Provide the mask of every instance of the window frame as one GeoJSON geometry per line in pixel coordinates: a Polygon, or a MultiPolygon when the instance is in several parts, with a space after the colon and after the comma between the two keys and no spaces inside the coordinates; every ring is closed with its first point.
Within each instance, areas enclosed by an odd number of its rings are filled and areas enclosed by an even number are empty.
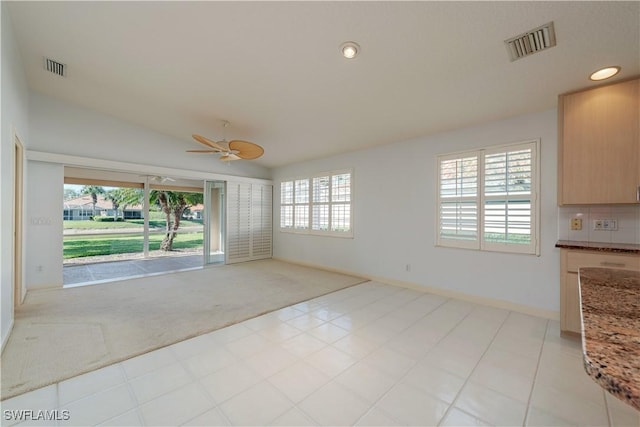
{"type": "Polygon", "coordinates": [[[540,217],[540,139],[532,139],[515,143],[503,144],[449,153],[444,153],[436,156],[436,185],[435,246],[439,247],[458,248],[492,252],[528,254],[540,256],[540,229],[539,225],[540,217]],[[485,235],[486,211],[485,207],[488,200],[513,200],[521,197],[517,195],[506,194],[502,195],[488,195],[486,191],[486,175],[485,164],[487,155],[503,153],[509,153],[531,148],[531,180],[530,191],[527,198],[530,204],[530,234],[531,240],[528,244],[487,241],[485,235]],[[443,161],[466,158],[475,157],[477,170],[476,179],[476,194],[472,196],[458,196],[446,198],[441,196],[441,166],[443,161]],[[476,239],[448,238],[441,236],[441,208],[443,200],[454,201],[476,201],[476,239]]]}
{"type": "Polygon", "coordinates": [[[284,179],[280,183],[280,200],[279,231],[287,233],[349,238],[353,238],[353,212],[354,176],[353,169],[340,169],[304,176],[300,176],[284,179]],[[333,176],[348,174],[350,180],[348,201],[339,201],[333,200],[333,176]],[[344,232],[332,230],[333,226],[333,211],[334,207],[348,205],[349,227],[349,231],[344,232]],[[329,185],[327,197],[329,201],[316,201],[314,195],[314,179],[328,177],[329,185]],[[327,230],[314,229],[314,208],[327,205],[327,230]],[[308,185],[308,190],[305,204],[296,200],[296,181],[307,181],[308,185]],[[296,206],[306,210],[306,215],[307,221],[304,227],[296,227],[296,206]],[[283,185],[290,183],[292,184],[291,203],[283,203],[283,185]],[[288,227],[283,227],[283,208],[289,211],[289,215],[294,215],[286,221],[293,225],[288,227]]]}

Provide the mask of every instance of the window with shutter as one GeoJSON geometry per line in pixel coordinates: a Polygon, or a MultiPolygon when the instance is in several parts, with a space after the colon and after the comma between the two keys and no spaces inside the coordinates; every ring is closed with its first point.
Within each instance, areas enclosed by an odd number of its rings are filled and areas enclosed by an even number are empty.
{"type": "Polygon", "coordinates": [[[491,147],[484,149],[438,156],[438,204],[437,245],[494,251],[538,254],[537,221],[539,208],[537,200],[538,188],[538,162],[537,157],[539,140],[512,145],[491,147]]]}
{"type": "Polygon", "coordinates": [[[316,175],[310,178],[296,179],[281,182],[280,230],[301,233],[327,235],[346,237],[352,237],[352,171],[334,171],[316,175]]]}

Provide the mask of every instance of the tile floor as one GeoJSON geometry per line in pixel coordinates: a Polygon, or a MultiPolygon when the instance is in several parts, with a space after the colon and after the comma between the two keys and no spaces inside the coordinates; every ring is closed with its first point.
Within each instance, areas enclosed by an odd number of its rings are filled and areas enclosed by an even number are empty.
{"type": "MultiPolygon", "coordinates": [[[[580,342],[560,338],[558,322],[372,282],[367,283],[304,302],[1,402],[4,425],[38,425],[34,422],[9,420],[12,410],[47,410],[61,418],[56,425],[281,425],[459,425],[587,425],[608,426],[639,425],[639,413],[606,393],[586,375],[582,368],[580,342]]],[[[56,424],[48,420],[40,425],[56,424]]]]}

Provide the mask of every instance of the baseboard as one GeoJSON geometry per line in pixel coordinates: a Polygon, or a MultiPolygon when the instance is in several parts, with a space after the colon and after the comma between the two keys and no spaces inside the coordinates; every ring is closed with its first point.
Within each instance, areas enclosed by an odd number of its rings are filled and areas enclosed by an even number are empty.
{"type": "Polygon", "coordinates": [[[3,352],[6,344],[7,343],[10,336],[11,335],[14,324],[14,320],[12,317],[11,322],[9,328],[8,328],[6,336],[5,335],[2,339],[2,342],[0,348],[0,354],[3,352]]]}
{"type": "Polygon", "coordinates": [[[272,259],[307,267],[314,268],[326,271],[358,277],[363,279],[370,280],[374,280],[369,277],[360,273],[357,273],[349,270],[339,269],[318,264],[305,262],[281,257],[272,257],[272,259]]]}
{"type": "Polygon", "coordinates": [[[369,280],[418,291],[466,301],[534,316],[554,320],[559,320],[559,312],[551,310],[542,309],[525,305],[497,299],[482,297],[452,290],[422,285],[416,283],[398,280],[380,276],[373,276],[342,269],[338,269],[318,264],[305,262],[279,257],[273,257],[273,259],[299,265],[363,278],[369,280]]]}

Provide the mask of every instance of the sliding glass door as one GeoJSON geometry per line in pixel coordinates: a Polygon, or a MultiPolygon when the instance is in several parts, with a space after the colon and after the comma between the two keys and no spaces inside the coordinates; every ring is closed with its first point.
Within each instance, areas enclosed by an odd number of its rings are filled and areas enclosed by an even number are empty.
{"type": "Polygon", "coordinates": [[[225,225],[226,221],[225,214],[226,209],[225,204],[225,181],[205,181],[204,204],[204,264],[225,264],[225,244],[226,232],[225,225]]]}

